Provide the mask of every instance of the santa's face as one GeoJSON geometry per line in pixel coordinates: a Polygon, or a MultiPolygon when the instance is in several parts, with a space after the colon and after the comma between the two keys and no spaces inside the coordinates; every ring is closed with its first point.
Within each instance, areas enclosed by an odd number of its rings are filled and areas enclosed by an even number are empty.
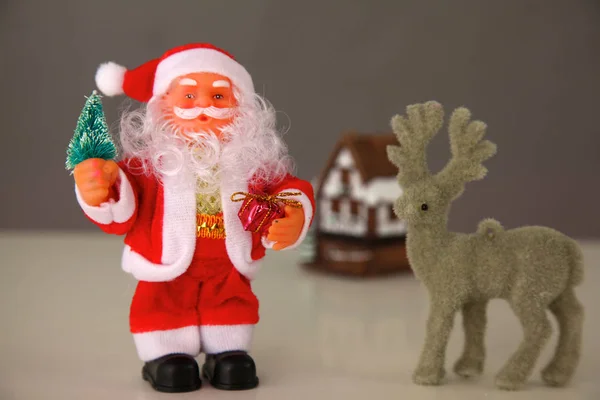
{"type": "Polygon", "coordinates": [[[121,143],[124,157],[142,160],[144,172],[156,174],[160,177],[192,174],[204,183],[201,190],[211,191],[219,186],[221,178],[226,176],[228,180],[267,182],[276,182],[291,170],[292,163],[287,154],[287,149],[276,128],[276,114],[270,103],[253,93],[240,93],[228,77],[211,73],[195,73],[177,77],[165,95],[158,96],[139,109],[125,111],[121,118],[121,143]]]}
{"type": "Polygon", "coordinates": [[[238,103],[234,95],[232,84],[229,78],[218,74],[210,73],[193,73],[179,77],[173,81],[168,91],[163,97],[163,111],[166,120],[170,120],[178,127],[178,131],[185,135],[193,135],[193,132],[212,131],[218,136],[222,129],[232,122],[238,103]]]}

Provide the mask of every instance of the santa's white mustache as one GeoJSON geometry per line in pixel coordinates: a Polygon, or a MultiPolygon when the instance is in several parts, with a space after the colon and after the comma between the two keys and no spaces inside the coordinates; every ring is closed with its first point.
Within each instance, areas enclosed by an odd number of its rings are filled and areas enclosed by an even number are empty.
{"type": "Polygon", "coordinates": [[[234,112],[234,108],[219,108],[212,106],[205,108],[201,107],[187,108],[174,107],[173,110],[175,115],[179,118],[189,120],[194,119],[198,117],[203,114],[215,119],[224,119],[230,117],[234,112]]]}

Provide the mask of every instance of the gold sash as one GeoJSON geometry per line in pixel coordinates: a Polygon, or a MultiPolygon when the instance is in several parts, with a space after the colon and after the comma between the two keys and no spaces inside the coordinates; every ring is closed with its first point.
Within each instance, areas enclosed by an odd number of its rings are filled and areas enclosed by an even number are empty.
{"type": "Polygon", "coordinates": [[[215,215],[211,215],[198,213],[196,218],[197,226],[197,237],[203,238],[220,239],[225,239],[225,234],[224,222],[222,214],[215,215]]]}

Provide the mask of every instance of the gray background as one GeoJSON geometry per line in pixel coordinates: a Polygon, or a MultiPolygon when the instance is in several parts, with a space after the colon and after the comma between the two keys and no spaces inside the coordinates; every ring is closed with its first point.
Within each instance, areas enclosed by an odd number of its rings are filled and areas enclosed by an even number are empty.
{"type": "MultiPolygon", "coordinates": [[[[498,217],[508,228],[524,224],[546,224],[579,238],[600,237],[600,156],[600,134],[598,126],[600,82],[600,3],[595,0],[521,0],[499,1],[466,0],[406,1],[345,0],[329,1],[253,0],[226,1],[72,0],[0,0],[0,113],[2,149],[1,166],[0,229],[95,229],[81,214],[74,199],[72,179],[64,168],[65,151],[85,98],[94,88],[93,76],[99,63],[112,60],[132,68],[159,55],[170,47],[194,41],[209,41],[230,51],[250,70],[260,91],[281,111],[281,125],[291,125],[286,140],[298,164],[298,175],[309,180],[319,172],[340,133],[345,130],[372,132],[387,131],[390,117],[412,103],[435,99],[450,109],[464,104],[489,125],[488,137],[498,144],[499,154],[488,163],[490,172],[486,180],[469,185],[463,197],[455,204],[451,216],[451,228],[470,232],[481,217],[498,217]]],[[[448,158],[446,131],[429,148],[432,168],[439,169],[448,158]]],[[[103,99],[109,123],[117,122],[117,109],[125,98],[103,99]]]]}

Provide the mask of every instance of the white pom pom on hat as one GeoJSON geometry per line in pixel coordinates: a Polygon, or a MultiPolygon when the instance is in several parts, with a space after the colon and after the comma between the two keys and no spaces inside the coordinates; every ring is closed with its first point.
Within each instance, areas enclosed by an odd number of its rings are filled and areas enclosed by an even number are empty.
{"type": "Polygon", "coordinates": [[[113,62],[108,62],[100,65],[95,76],[96,85],[101,92],[108,96],[114,96],[124,94],[123,84],[127,70],[124,66],[119,65],[113,62]]]}
{"type": "Polygon", "coordinates": [[[162,57],[150,61],[131,70],[112,62],[103,63],[98,68],[95,79],[98,89],[107,96],[114,96],[122,94],[141,102],[146,102],[157,96],[165,93],[172,81],[176,78],[186,74],[204,72],[220,74],[230,79],[244,98],[255,94],[252,78],[245,68],[235,60],[231,54],[210,44],[204,43],[193,43],[174,48],[164,53],[162,57]]]}

